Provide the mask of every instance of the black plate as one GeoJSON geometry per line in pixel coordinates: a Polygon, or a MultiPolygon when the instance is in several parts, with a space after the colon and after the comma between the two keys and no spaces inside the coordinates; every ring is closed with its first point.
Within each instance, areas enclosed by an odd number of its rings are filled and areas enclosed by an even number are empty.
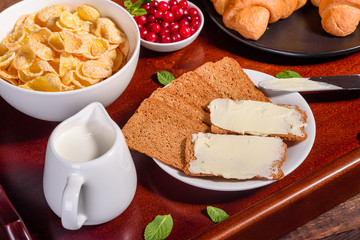
{"type": "Polygon", "coordinates": [[[203,3],[211,19],[226,33],[240,42],[252,47],[268,52],[289,56],[302,57],[309,57],[313,58],[338,56],[354,52],[360,50],[360,25],[353,34],[345,37],[338,37],[332,36],[323,30],[321,24],[321,19],[318,12],[318,8],[314,7],[310,1],[302,8],[294,13],[288,18],[269,25],[265,33],[256,41],[243,38],[239,33],[226,27],[222,22],[222,18],[215,10],[210,0],[203,0],[203,3]]]}

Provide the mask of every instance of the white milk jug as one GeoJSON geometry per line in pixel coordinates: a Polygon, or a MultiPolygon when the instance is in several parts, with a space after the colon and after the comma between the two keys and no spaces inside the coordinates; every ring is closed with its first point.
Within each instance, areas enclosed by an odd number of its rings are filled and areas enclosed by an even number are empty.
{"type": "Polygon", "coordinates": [[[120,128],[110,117],[103,106],[96,102],[89,105],[73,116],[65,120],[56,127],[50,136],[47,146],[43,180],[43,185],[45,197],[50,207],[61,219],[64,228],[73,230],[78,229],[83,225],[92,225],[104,223],[113,219],[121,214],[130,204],[136,191],[137,177],[133,160],[120,128]]]}

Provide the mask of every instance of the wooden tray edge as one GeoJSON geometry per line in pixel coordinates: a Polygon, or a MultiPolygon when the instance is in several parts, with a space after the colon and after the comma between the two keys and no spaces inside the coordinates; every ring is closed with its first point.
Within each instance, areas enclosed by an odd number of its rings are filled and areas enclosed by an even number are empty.
{"type": "Polygon", "coordinates": [[[360,192],[360,147],[359,147],[340,157],[310,174],[271,195],[208,229],[192,238],[193,239],[263,239],[277,239],[298,227],[354,196],[360,192]]]}

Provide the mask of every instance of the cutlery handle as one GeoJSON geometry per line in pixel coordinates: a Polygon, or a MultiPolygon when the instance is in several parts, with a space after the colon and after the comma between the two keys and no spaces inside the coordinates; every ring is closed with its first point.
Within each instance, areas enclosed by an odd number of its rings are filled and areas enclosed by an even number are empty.
{"type": "Polygon", "coordinates": [[[5,240],[14,240],[12,239],[21,240],[31,240],[31,239],[30,235],[25,227],[24,223],[23,223],[20,219],[2,226],[0,226],[0,239],[5,240]]]}
{"type": "Polygon", "coordinates": [[[0,186],[0,239],[5,240],[10,240],[14,239],[21,240],[31,240],[30,234],[21,218],[10,201],[1,185],[0,186]]]}
{"type": "Polygon", "coordinates": [[[84,180],[81,176],[77,175],[71,175],[68,179],[63,193],[62,200],[61,218],[63,227],[70,230],[77,230],[83,225],[87,218],[84,214],[79,211],[79,205],[80,207],[79,199],[81,190],[84,180]]]}

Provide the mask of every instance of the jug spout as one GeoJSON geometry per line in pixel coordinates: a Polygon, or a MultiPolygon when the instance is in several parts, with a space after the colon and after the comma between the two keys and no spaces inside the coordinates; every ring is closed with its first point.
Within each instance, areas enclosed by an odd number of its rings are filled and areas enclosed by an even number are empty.
{"type": "Polygon", "coordinates": [[[103,126],[112,127],[113,123],[112,119],[111,118],[102,104],[98,102],[94,102],[88,105],[76,114],[68,119],[67,118],[68,122],[74,121],[78,121],[80,123],[85,124],[93,122],[96,122],[100,124],[103,124],[103,126]]]}

